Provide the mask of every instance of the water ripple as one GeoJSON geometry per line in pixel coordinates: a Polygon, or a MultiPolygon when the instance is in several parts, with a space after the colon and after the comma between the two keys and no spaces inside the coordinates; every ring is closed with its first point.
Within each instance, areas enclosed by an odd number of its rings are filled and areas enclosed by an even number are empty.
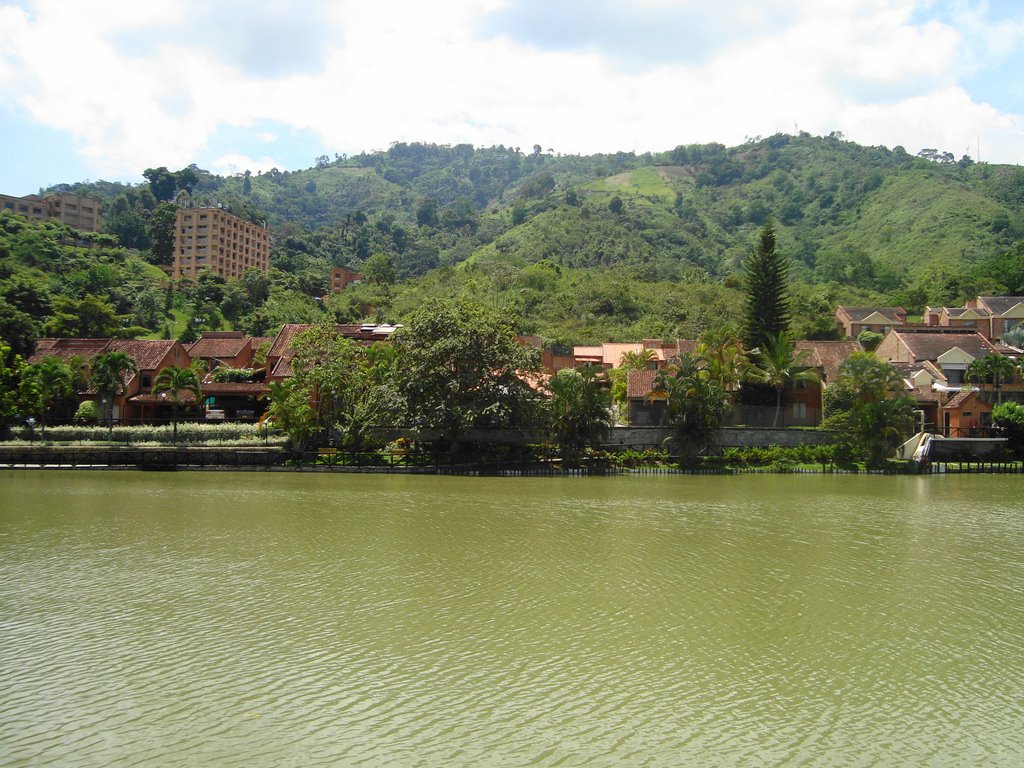
{"type": "Polygon", "coordinates": [[[559,766],[1018,764],[1024,759],[1024,562],[1024,530],[1015,478],[817,478],[629,478],[569,480],[197,475],[178,476],[0,473],[0,764],[101,766],[418,765],[559,766]]]}

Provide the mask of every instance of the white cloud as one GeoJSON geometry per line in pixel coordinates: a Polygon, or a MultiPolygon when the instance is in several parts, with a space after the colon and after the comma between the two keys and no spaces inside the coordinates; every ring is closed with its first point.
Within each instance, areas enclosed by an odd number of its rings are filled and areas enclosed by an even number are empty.
{"type": "MultiPolygon", "coordinates": [[[[436,4],[397,0],[341,0],[320,6],[323,52],[297,70],[286,65],[287,47],[267,51],[280,63],[256,69],[214,47],[203,48],[181,31],[201,6],[166,0],[142,3],[123,0],[39,0],[30,14],[0,2],[0,101],[30,114],[37,122],[68,133],[98,175],[124,178],[152,165],[182,166],[194,161],[213,168],[284,167],[268,158],[251,159],[242,150],[211,158],[207,145],[220,128],[252,128],[254,141],[277,139],[274,152],[281,158],[287,128],[315,133],[330,151],[349,152],[385,148],[394,140],[552,147],[561,152],[659,150],[694,141],[740,142],[749,135],[804,129],[818,134],[838,129],[857,141],[917,148],[933,146],[956,152],[980,135],[984,160],[1024,163],[1022,118],[972,98],[959,82],[958,62],[980,55],[979,39],[1004,52],[1021,41],[1021,24],[986,24],[976,13],[961,24],[912,20],[922,4],[913,0],[776,0],[768,5],[725,1],[713,5],[687,0],[644,0],[650,13],[696,12],[752,15],[745,28],[768,16],[787,20],[752,37],[716,40],[700,61],[662,58],[657,66],[624,70],[619,60],[598,49],[546,49],[503,35],[480,36],[482,19],[505,4],[496,0],[457,0],[436,4]],[[273,137],[257,125],[269,121],[283,126],[273,137]]],[[[269,46],[290,44],[296,28],[269,46]]]]}
{"type": "Polygon", "coordinates": [[[274,168],[281,169],[282,165],[266,155],[255,159],[241,154],[233,153],[220,156],[211,161],[208,169],[216,174],[225,176],[243,173],[247,170],[254,173],[266,172],[274,168]]]}

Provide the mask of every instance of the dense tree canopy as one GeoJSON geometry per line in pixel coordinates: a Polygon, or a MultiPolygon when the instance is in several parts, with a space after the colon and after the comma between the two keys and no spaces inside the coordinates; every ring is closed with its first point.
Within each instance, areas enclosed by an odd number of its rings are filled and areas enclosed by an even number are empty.
{"type": "Polygon", "coordinates": [[[397,356],[395,367],[395,385],[403,410],[405,425],[439,431],[446,442],[454,444],[471,428],[508,428],[534,425],[537,416],[538,396],[528,382],[538,375],[539,361],[535,351],[516,343],[514,328],[509,320],[483,305],[465,300],[452,302],[433,300],[424,303],[412,316],[407,327],[396,334],[397,356]]]}

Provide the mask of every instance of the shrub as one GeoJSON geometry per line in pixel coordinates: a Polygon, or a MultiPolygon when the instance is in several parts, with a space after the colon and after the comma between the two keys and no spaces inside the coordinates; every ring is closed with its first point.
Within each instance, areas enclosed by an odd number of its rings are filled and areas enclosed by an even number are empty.
{"type": "Polygon", "coordinates": [[[247,383],[255,381],[256,372],[254,369],[221,367],[216,370],[212,376],[214,382],[221,383],[247,383]]]}
{"type": "Polygon", "coordinates": [[[1007,402],[995,406],[992,412],[993,424],[1000,429],[1003,436],[1007,438],[1007,449],[1016,456],[1024,455],[1024,406],[1015,402],[1007,402]]]}
{"type": "MultiPolygon", "coordinates": [[[[272,440],[252,423],[178,423],[178,443],[217,445],[259,445],[272,440]]],[[[168,444],[172,443],[172,425],[119,426],[115,425],[111,433],[114,442],[168,444]]],[[[83,425],[65,426],[57,425],[46,429],[47,440],[58,442],[108,441],[108,428],[104,425],[83,425]]],[[[275,438],[273,442],[280,442],[275,438]]]]}
{"type": "Polygon", "coordinates": [[[89,400],[85,400],[79,406],[74,416],[74,422],[82,424],[95,424],[101,416],[99,407],[96,402],[89,400]]]}

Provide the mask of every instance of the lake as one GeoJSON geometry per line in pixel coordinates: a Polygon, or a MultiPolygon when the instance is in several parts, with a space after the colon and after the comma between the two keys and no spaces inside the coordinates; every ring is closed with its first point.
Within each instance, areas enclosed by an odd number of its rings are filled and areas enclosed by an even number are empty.
{"type": "Polygon", "coordinates": [[[1020,476],[626,476],[602,478],[471,478],[334,474],[4,471],[0,473],[0,764],[100,766],[343,766],[1020,765],[1024,760],[1024,488],[1020,476]]]}

